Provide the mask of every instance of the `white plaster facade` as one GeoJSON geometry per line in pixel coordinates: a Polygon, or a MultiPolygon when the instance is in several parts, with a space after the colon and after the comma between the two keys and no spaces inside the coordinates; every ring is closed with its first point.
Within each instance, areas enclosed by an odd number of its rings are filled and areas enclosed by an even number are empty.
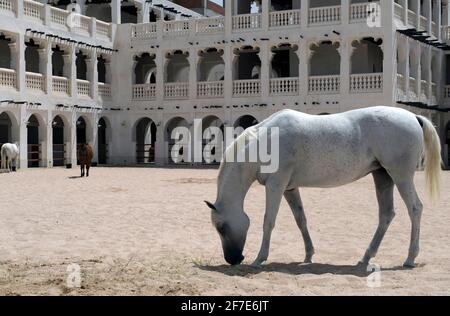
{"type": "Polygon", "coordinates": [[[173,143],[169,136],[172,129],[179,125],[193,128],[193,119],[202,119],[205,126],[249,126],[286,107],[313,114],[335,113],[357,108],[379,105],[399,106],[430,117],[439,128],[444,146],[443,159],[449,163],[450,123],[450,76],[446,42],[450,44],[449,7],[447,0],[383,0],[370,2],[350,0],[275,0],[249,1],[225,0],[225,16],[207,18],[167,1],[83,1],[68,5],[63,1],[0,0],[0,142],[20,142],[20,168],[36,166],[47,167],[76,163],[76,143],[87,142],[94,146],[94,161],[102,164],[171,163],[169,151],[173,143]],[[432,42],[420,41],[404,30],[417,30],[432,42]],[[73,9],[82,15],[69,15],[73,9]]]}

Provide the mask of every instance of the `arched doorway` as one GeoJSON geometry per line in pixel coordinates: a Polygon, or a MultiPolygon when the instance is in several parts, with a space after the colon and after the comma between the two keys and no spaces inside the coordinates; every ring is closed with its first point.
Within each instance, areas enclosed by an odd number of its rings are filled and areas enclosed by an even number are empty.
{"type": "Polygon", "coordinates": [[[66,153],[64,133],[64,122],[60,116],[56,116],[53,120],[52,124],[53,142],[53,166],[64,166],[65,164],[66,153]]]}
{"type": "Polygon", "coordinates": [[[450,167],[450,121],[449,121],[446,128],[446,136],[447,154],[447,166],[450,167]]]}
{"type": "Polygon", "coordinates": [[[251,115],[244,115],[237,119],[234,125],[235,128],[241,127],[245,130],[250,127],[258,124],[258,120],[254,117],[251,115]]]}
{"type": "Polygon", "coordinates": [[[41,162],[41,146],[39,136],[39,129],[40,125],[36,115],[32,114],[28,120],[27,127],[27,146],[28,164],[28,168],[39,167],[41,162]]]}
{"type": "Polygon", "coordinates": [[[217,117],[213,115],[205,117],[202,121],[202,143],[203,161],[204,163],[215,164],[220,163],[223,153],[224,129],[224,125],[222,121],[217,117]],[[215,139],[216,135],[213,131],[209,130],[211,128],[217,128],[221,130],[221,135],[222,139],[215,139]]]}
{"type": "MultiPolygon", "coordinates": [[[[81,145],[87,143],[87,125],[85,120],[83,117],[79,117],[76,123],[76,132],[77,152],[77,158],[78,156],[78,151],[81,145]]],[[[79,164],[78,158],[77,160],[77,164],[79,164]]]]}
{"type": "Polygon", "coordinates": [[[155,123],[149,118],[143,118],[138,121],[136,128],[136,158],[138,164],[149,163],[154,163],[155,161],[156,139],[157,127],[155,123]]]}
{"type": "Polygon", "coordinates": [[[105,118],[101,118],[98,123],[98,130],[97,134],[98,138],[98,163],[101,164],[107,164],[108,160],[108,147],[107,130],[108,126],[107,122],[105,118]]]}
{"type": "Polygon", "coordinates": [[[9,116],[6,112],[4,112],[0,114],[0,147],[5,143],[12,143],[12,122],[9,116]]]}
{"type": "Polygon", "coordinates": [[[166,140],[168,144],[168,151],[169,163],[186,163],[190,161],[190,139],[189,135],[180,135],[177,140],[172,138],[172,134],[176,128],[184,128],[189,130],[189,124],[184,118],[180,117],[175,117],[168,121],[166,125],[166,140]]]}

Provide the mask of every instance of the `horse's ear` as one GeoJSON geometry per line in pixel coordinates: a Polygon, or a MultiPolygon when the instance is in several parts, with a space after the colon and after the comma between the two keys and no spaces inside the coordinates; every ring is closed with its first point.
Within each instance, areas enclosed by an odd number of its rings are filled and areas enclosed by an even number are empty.
{"type": "Polygon", "coordinates": [[[214,206],[215,205],[207,201],[204,201],[208,207],[212,210],[217,211],[216,207],[214,206]]]}

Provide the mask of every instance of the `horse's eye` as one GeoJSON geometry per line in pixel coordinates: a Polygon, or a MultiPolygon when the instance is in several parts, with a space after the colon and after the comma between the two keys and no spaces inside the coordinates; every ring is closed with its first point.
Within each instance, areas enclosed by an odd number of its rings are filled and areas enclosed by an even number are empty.
{"type": "Polygon", "coordinates": [[[223,236],[225,236],[227,231],[228,231],[228,225],[226,224],[222,224],[218,226],[217,225],[217,229],[219,233],[223,236]]]}

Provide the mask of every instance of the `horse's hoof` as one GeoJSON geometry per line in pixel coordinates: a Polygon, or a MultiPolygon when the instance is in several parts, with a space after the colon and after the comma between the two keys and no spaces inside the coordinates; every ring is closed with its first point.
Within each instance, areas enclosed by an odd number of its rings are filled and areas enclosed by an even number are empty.
{"type": "Polygon", "coordinates": [[[404,268],[407,268],[412,269],[416,267],[416,264],[414,262],[406,261],[403,265],[404,268]]]}
{"type": "Polygon", "coordinates": [[[253,268],[258,269],[262,269],[262,264],[258,262],[256,262],[256,261],[252,263],[251,266],[253,268]]]}
{"type": "Polygon", "coordinates": [[[312,259],[308,258],[310,259],[306,258],[305,259],[303,262],[305,264],[312,264],[312,259]]]}

